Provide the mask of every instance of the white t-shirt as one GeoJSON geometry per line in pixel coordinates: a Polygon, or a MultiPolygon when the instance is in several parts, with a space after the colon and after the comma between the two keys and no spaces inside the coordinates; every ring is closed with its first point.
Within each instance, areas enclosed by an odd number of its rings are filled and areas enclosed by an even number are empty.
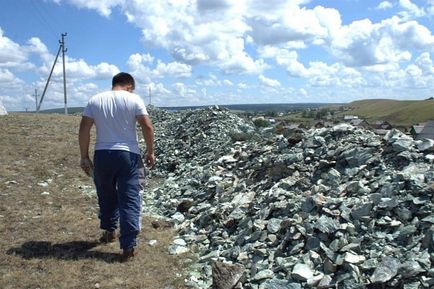
{"type": "Polygon", "coordinates": [[[91,97],[83,113],[83,115],[93,119],[96,127],[96,137],[95,150],[124,150],[139,154],[140,152],[138,145],[136,127],[136,116],[143,115],[149,115],[143,101],[138,95],[122,90],[116,90],[100,93],[91,97]]]}

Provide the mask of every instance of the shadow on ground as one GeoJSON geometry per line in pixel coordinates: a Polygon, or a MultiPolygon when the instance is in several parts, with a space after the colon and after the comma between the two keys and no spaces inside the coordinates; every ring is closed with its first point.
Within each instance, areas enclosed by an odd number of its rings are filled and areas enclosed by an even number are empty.
{"type": "Polygon", "coordinates": [[[21,247],[16,248],[12,248],[7,251],[7,254],[12,255],[18,255],[25,259],[48,258],[54,258],[64,260],[95,259],[111,263],[115,262],[119,260],[119,254],[90,250],[101,244],[99,241],[75,241],[58,244],[53,244],[47,241],[29,241],[24,243],[21,247]]]}

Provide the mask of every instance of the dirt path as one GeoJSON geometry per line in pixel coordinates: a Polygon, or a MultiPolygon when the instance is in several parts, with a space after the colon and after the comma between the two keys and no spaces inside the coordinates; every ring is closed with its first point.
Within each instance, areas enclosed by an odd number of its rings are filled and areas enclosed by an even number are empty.
{"type": "Polygon", "coordinates": [[[0,288],[131,288],[168,289],[183,288],[182,269],[187,267],[182,258],[168,255],[167,248],[175,233],[170,230],[158,230],[151,227],[151,219],[145,218],[143,222],[143,231],[140,236],[139,256],[133,262],[119,263],[118,258],[120,252],[118,244],[102,245],[96,242],[100,234],[97,215],[98,211],[95,197],[85,194],[93,187],[90,179],[84,176],[78,166],[79,156],[77,138],[78,126],[80,117],[76,116],[33,114],[11,114],[0,118],[0,288]],[[154,248],[147,244],[149,240],[158,240],[154,248]]]}

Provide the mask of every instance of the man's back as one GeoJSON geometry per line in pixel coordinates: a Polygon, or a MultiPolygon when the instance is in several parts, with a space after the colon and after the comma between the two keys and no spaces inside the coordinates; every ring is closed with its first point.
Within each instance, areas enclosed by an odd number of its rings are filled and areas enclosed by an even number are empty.
{"type": "Polygon", "coordinates": [[[95,150],[124,150],[139,154],[139,150],[137,142],[136,123],[136,116],[141,115],[149,115],[142,100],[138,95],[122,90],[113,90],[94,95],[89,101],[83,115],[93,119],[96,126],[97,135],[96,138],[95,150]]]}

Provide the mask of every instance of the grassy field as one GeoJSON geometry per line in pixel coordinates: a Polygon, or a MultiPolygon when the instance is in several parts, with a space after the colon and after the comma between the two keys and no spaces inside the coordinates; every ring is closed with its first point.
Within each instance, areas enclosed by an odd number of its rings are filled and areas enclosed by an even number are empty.
{"type": "Polygon", "coordinates": [[[93,189],[92,181],[82,173],[78,165],[79,157],[77,137],[79,117],[50,114],[10,114],[6,116],[0,116],[0,199],[0,289],[15,288],[132,288],[167,289],[184,288],[183,270],[186,266],[186,256],[171,257],[167,252],[167,247],[174,237],[173,229],[155,229],[151,226],[152,218],[143,218],[143,230],[140,235],[139,255],[132,262],[118,263],[120,251],[118,243],[103,245],[96,241],[100,235],[96,197],[88,192],[93,189]],[[158,240],[155,247],[149,246],[147,240],[158,240]]]}
{"type": "Polygon", "coordinates": [[[402,101],[382,99],[373,99],[371,100],[364,100],[352,102],[348,105],[351,109],[351,114],[357,115],[366,119],[369,121],[382,120],[388,121],[396,125],[409,126],[432,119],[434,119],[434,100],[410,101],[402,101]]]}

